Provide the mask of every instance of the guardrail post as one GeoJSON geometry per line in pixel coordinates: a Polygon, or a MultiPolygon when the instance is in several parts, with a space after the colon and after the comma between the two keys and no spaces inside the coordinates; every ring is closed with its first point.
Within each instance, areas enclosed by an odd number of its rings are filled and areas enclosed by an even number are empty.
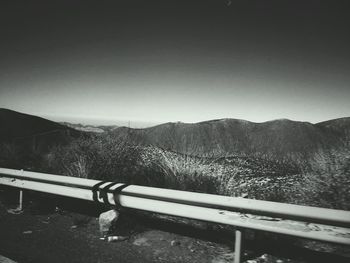
{"type": "Polygon", "coordinates": [[[235,242],[234,259],[234,263],[241,263],[242,253],[242,244],[243,234],[241,229],[237,229],[235,232],[235,242]]]}
{"type": "Polygon", "coordinates": [[[20,190],[19,195],[19,205],[18,210],[22,211],[23,207],[23,190],[20,190]]]}
{"type": "MultiPolygon", "coordinates": [[[[21,189],[19,193],[19,203],[18,210],[21,211],[22,211],[23,207],[23,190],[21,189]]],[[[24,176],[24,171],[25,170],[21,169],[21,176],[24,176]]]]}

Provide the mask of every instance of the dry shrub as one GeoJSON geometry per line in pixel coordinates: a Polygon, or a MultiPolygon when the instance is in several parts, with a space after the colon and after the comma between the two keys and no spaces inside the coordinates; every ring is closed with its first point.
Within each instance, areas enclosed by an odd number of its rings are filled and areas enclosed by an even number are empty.
{"type": "Polygon", "coordinates": [[[350,173],[348,169],[347,171],[341,170],[336,171],[323,171],[318,173],[314,173],[306,174],[303,180],[296,187],[297,195],[295,198],[295,202],[299,204],[315,206],[329,208],[346,210],[350,210],[350,173]]]}
{"type": "Polygon", "coordinates": [[[116,139],[110,136],[101,136],[96,135],[86,138],[81,138],[76,140],[65,146],[54,147],[47,156],[46,161],[46,169],[54,173],[59,173],[64,175],[85,178],[105,180],[111,180],[126,181],[127,177],[134,175],[137,170],[138,157],[139,157],[138,147],[129,143],[126,139],[116,139]]]}

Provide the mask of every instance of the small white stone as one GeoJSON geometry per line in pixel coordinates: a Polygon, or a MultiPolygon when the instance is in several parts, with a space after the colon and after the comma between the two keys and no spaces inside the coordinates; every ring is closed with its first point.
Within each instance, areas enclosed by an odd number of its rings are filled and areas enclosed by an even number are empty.
{"type": "Polygon", "coordinates": [[[171,246],[175,246],[180,245],[180,242],[176,240],[172,240],[171,242],[171,246]]]}
{"type": "Polygon", "coordinates": [[[99,215],[99,225],[101,234],[104,235],[108,233],[113,223],[117,220],[119,216],[119,212],[115,210],[110,210],[99,215]]]}

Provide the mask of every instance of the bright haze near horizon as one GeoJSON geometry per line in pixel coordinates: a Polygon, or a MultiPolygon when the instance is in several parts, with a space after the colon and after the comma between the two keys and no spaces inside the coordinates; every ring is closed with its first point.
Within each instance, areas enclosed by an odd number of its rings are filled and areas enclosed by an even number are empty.
{"type": "Polygon", "coordinates": [[[223,118],[234,118],[257,122],[283,118],[314,123],[330,119],[350,116],[350,78],[349,1],[263,1],[259,0],[229,1],[166,1],[67,1],[1,1],[0,6],[0,107],[37,115],[57,121],[65,121],[95,124],[158,123],[173,121],[194,122],[223,118]]]}

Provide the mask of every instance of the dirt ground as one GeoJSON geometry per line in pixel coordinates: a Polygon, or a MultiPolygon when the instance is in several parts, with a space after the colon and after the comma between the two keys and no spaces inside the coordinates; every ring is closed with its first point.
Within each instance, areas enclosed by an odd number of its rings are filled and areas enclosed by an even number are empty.
{"type": "MultiPolygon", "coordinates": [[[[13,213],[10,205],[2,203],[0,207],[0,254],[20,263],[63,262],[106,263],[110,262],[131,263],[163,262],[220,263],[233,262],[234,254],[232,250],[234,236],[231,241],[227,241],[227,237],[213,236],[205,231],[192,231],[188,228],[181,226],[173,226],[156,222],[151,223],[129,215],[121,218],[115,231],[119,235],[124,235],[130,237],[124,241],[110,243],[99,240],[100,236],[97,216],[84,214],[60,209],[39,209],[33,205],[27,205],[22,213],[17,214],[13,213]]],[[[293,247],[277,247],[260,241],[258,247],[253,244],[247,244],[244,254],[244,262],[251,263],[276,262],[276,263],[346,262],[348,258],[321,252],[316,253],[311,250],[300,249],[293,247]]]]}

